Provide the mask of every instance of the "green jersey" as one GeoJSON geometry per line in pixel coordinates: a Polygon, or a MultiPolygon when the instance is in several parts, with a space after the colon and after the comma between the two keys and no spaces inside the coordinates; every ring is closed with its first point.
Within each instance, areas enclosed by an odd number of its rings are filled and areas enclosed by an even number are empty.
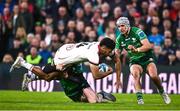
{"type": "Polygon", "coordinates": [[[144,57],[151,55],[153,55],[152,50],[150,50],[146,52],[133,52],[130,50],[128,48],[129,45],[133,45],[136,48],[138,48],[142,46],[141,41],[142,40],[147,38],[146,34],[140,29],[136,27],[131,27],[131,28],[127,37],[126,37],[122,34],[119,35],[116,40],[116,49],[120,49],[121,52],[124,48],[128,53],[128,57],[130,58],[130,62],[135,61],[136,61],[141,58],[144,57]]]}

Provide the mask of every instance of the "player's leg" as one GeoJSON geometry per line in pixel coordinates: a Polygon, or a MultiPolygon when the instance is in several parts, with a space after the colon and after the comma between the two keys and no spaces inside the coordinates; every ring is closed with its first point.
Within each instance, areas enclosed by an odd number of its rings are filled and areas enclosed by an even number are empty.
{"type": "Polygon", "coordinates": [[[22,57],[17,57],[17,58],[12,66],[11,65],[10,72],[14,69],[16,68],[20,68],[21,66],[27,69],[32,72],[36,75],[41,79],[43,79],[47,81],[51,81],[55,77],[59,75],[56,71],[56,74],[55,72],[50,74],[48,74],[44,72],[43,71],[40,67],[35,67],[35,66],[31,64],[26,62],[22,57]]]}
{"type": "Polygon", "coordinates": [[[134,87],[136,91],[137,100],[138,104],[144,104],[142,93],[142,89],[140,81],[141,75],[141,74],[143,71],[142,67],[141,66],[137,64],[133,64],[132,66],[131,64],[130,71],[134,79],[134,87]]]}
{"type": "Polygon", "coordinates": [[[95,103],[99,100],[98,99],[95,92],[93,91],[91,87],[87,87],[89,88],[84,88],[83,91],[83,93],[87,99],[88,102],[91,103],[95,103]]]}
{"type": "Polygon", "coordinates": [[[11,65],[10,72],[16,68],[24,67],[25,68],[29,70],[41,78],[45,79],[45,81],[48,77],[48,75],[43,72],[41,68],[37,67],[35,67],[35,66],[31,64],[26,62],[22,57],[17,57],[17,58],[12,66],[11,65]]]}
{"type": "MultiPolygon", "coordinates": [[[[97,94],[98,97],[101,96],[103,97],[103,100],[107,102],[108,101],[110,101],[115,102],[116,100],[115,95],[114,97],[111,93],[107,93],[103,91],[102,91],[98,93],[97,94]]],[[[103,102],[103,101],[102,100],[102,102],[103,102]]]]}
{"type": "Polygon", "coordinates": [[[161,84],[161,81],[157,73],[157,69],[156,65],[152,62],[148,64],[147,67],[147,71],[150,77],[153,81],[157,87],[159,91],[159,92],[161,95],[165,103],[168,104],[172,101],[171,100],[167,94],[167,92],[166,94],[161,84]]]}
{"type": "Polygon", "coordinates": [[[83,94],[85,98],[86,96],[86,99],[84,100],[86,100],[90,103],[98,103],[111,101],[114,102],[116,101],[116,99],[112,94],[104,92],[105,91],[102,91],[96,94],[94,90],[90,87],[85,88],[83,90],[83,94]]]}

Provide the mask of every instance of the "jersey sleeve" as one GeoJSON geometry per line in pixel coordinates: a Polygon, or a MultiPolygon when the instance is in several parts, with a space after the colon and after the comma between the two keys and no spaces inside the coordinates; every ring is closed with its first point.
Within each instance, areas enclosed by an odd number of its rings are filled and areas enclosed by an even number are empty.
{"type": "Polygon", "coordinates": [[[140,29],[139,28],[136,32],[137,36],[138,36],[139,40],[143,40],[143,39],[147,38],[147,35],[140,29]]]}

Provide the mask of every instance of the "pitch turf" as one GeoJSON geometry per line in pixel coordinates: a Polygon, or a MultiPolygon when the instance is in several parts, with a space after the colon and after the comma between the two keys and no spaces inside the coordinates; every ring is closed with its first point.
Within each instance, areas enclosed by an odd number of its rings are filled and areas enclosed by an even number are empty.
{"type": "Polygon", "coordinates": [[[0,110],[53,110],[81,110],[169,110],[180,110],[180,95],[170,95],[171,99],[172,99],[172,103],[168,105],[164,104],[159,94],[144,94],[144,100],[145,104],[143,105],[137,105],[136,100],[136,96],[133,94],[113,94],[117,97],[117,101],[113,103],[99,103],[95,104],[83,103],[75,103],[65,96],[63,92],[53,92],[49,93],[45,92],[44,93],[36,92],[31,92],[11,91],[0,91],[0,110]]]}

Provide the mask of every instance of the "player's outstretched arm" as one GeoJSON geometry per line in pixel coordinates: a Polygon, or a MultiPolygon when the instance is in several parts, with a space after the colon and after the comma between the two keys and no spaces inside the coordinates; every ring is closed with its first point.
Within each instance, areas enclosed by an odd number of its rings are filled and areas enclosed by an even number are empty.
{"type": "Polygon", "coordinates": [[[115,84],[117,89],[122,88],[121,79],[120,80],[121,76],[121,64],[120,55],[120,51],[121,50],[117,49],[115,51],[115,60],[114,58],[115,64],[116,77],[116,81],[115,84]]]}

